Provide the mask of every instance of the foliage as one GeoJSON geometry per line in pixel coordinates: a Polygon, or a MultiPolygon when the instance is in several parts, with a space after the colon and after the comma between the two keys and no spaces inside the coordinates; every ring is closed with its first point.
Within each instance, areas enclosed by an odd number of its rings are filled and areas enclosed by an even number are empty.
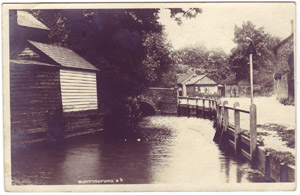
{"type": "Polygon", "coordinates": [[[107,133],[114,136],[112,137],[121,137],[129,133],[130,133],[129,130],[135,127],[141,116],[141,111],[140,113],[138,99],[133,97],[127,97],[129,98],[118,99],[118,101],[114,101],[114,104],[111,105],[111,113],[105,115],[104,122],[104,128],[111,130],[107,133]],[[115,110],[119,110],[116,113],[115,110]]]}
{"type": "MultiPolygon", "coordinates": [[[[136,107],[132,103],[128,103],[128,97],[135,97],[142,93],[151,85],[162,82],[162,75],[171,67],[172,61],[170,53],[171,47],[167,42],[163,30],[163,26],[159,22],[159,9],[92,9],[88,10],[44,10],[32,11],[33,14],[42,21],[50,28],[49,39],[50,43],[65,46],[73,50],[100,69],[98,84],[101,98],[99,102],[102,110],[109,115],[107,120],[113,124],[116,120],[125,124],[124,126],[130,126],[139,115],[132,115],[130,109],[137,111],[136,107]],[[133,116],[132,120],[127,116],[133,116]]],[[[191,8],[186,11],[181,9],[171,9],[171,15],[177,22],[181,21],[181,17],[192,18],[202,11],[197,8],[191,8]]]]}
{"type": "Polygon", "coordinates": [[[282,98],[278,101],[282,104],[285,105],[290,105],[294,106],[294,101],[288,98],[282,98]]]}
{"type": "Polygon", "coordinates": [[[233,41],[237,44],[236,48],[232,49],[232,53],[229,60],[230,60],[231,69],[234,71],[239,79],[248,78],[249,72],[250,71],[249,64],[249,56],[245,54],[251,41],[253,42],[256,52],[253,56],[253,65],[254,69],[258,70],[265,69],[269,72],[272,72],[274,65],[275,61],[275,57],[273,53],[273,48],[279,43],[279,39],[273,36],[266,32],[264,28],[262,27],[257,28],[254,24],[249,21],[243,23],[241,27],[235,25],[234,33],[234,37],[233,41]]]}
{"type": "Polygon", "coordinates": [[[175,18],[173,19],[178,23],[176,24],[181,25],[182,23],[182,17],[189,19],[192,18],[196,17],[198,14],[202,13],[202,9],[200,8],[190,8],[186,10],[184,10],[180,8],[170,8],[171,16],[171,18],[175,18]]]}
{"type": "Polygon", "coordinates": [[[70,32],[70,31],[66,29],[66,24],[67,18],[62,15],[59,10],[48,10],[50,11],[34,10],[36,11],[31,11],[31,15],[32,14],[40,20],[47,26],[50,28],[50,33],[49,31],[48,37],[51,43],[61,46],[66,46],[66,42],[68,39],[70,32]]]}
{"type": "Polygon", "coordinates": [[[229,67],[228,62],[228,56],[224,51],[219,49],[213,50],[209,50],[203,46],[199,46],[195,45],[197,46],[188,47],[175,51],[174,57],[176,61],[177,64],[183,64],[188,66],[191,68],[199,70],[199,72],[203,74],[207,74],[213,79],[216,81],[220,81],[228,77],[232,73],[229,67]]]}
{"type": "Polygon", "coordinates": [[[272,158],[274,158],[275,161],[279,163],[284,163],[288,165],[295,165],[295,157],[291,152],[287,152],[277,151],[271,148],[266,148],[266,153],[269,153],[272,158]]]}

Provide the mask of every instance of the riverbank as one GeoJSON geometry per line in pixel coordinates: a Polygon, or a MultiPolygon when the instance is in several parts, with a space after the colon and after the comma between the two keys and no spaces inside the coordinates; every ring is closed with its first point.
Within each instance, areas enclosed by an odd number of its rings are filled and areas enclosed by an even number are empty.
{"type": "MultiPolygon", "coordinates": [[[[282,154],[283,153],[293,155],[294,159],[296,154],[295,146],[296,114],[296,110],[295,106],[281,104],[274,96],[271,97],[258,97],[254,98],[254,103],[257,107],[257,132],[258,138],[263,144],[261,147],[267,150],[274,150],[282,154]]],[[[221,98],[222,102],[227,100],[229,106],[233,106],[234,102],[239,102],[240,106],[239,107],[246,110],[249,110],[250,104],[250,98],[221,98]]],[[[245,130],[249,129],[249,120],[246,115],[241,115],[241,128],[245,130]]],[[[229,118],[230,124],[234,122],[233,112],[229,112],[229,118]]]]}
{"type": "MultiPolygon", "coordinates": [[[[271,97],[258,97],[254,98],[254,103],[257,108],[257,139],[260,141],[258,162],[260,170],[276,181],[295,181],[295,176],[296,152],[295,148],[296,114],[296,110],[295,106],[282,104],[273,96],[271,97]],[[270,167],[265,167],[267,160],[270,167]]],[[[250,98],[222,98],[222,101],[228,101],[228,105],[232,106],[235,102],[239,102],[240,106],[239,107],[246,110],[249,110],[250,104],[250,98]]],[[[245,115],[241,115],[241,130],[247,132],[249,125],[249,120],[245,115]]],[[[232,124],[234,120],[233,112],[229,113],[229,120],[232,124]]]]}
{"type": "Polygon", "coordinates": [[[250,160],[252,164],[260,170],[266,177],[277,182],[295,182],[295,129],[287,130],[287,127],[295,127],[295,112],[290,111],[296,108],[290,106],[283,108],[275,98],[257,98],[255,102],[255,106],[250,105],[250,98],[224,98],[219,102],[219,106],[215,106],[216,101],[209,99],[199,99],[193,98],[180,98],[179,111],[179,115],[183,114],[189,116],[216,118],[217,133],[214,139],[221,145],[228,144],[237,153],[250,160]],[[236,137],[236,129],[240,132],[238,137],[236,137]],[[268,131],[273,132],[272,138],[268,131]],[[275,124],[278,122],[286,125],[275,124]],[[284,120],[286,116],[290,120],[284,120]],[[272,115],[277,116],[272,118],[272,115]],[[221,142],[221,139],[226,141],[221,142]]]}

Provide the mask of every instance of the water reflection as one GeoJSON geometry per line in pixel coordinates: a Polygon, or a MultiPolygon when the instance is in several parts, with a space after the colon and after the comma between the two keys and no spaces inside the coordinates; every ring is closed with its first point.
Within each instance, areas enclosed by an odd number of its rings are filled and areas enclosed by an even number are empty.
{"type": "Polygon", "coordinates": [[[225,150],[220,150],[218,146],[212,141],[214,133],[211,121],[193,118],[164,116],[152,116],[144,119],[140,124],[140,128],[136,129],[133,137],[127,137],[117,140],[109,139],[100,133],[96,134],[77,137],[66,140],[65,144],[57,145],[32,145],[12,151],[12,178],[14,184],[33,184],[37,185],[42,184],[78,184],[78,182],[88,180],[106,181],[110,183],[142,184],[159,183],[199,183],[212,182],[216,183],[243,182],[257,182],[264,181],[262,176],[256,171],[251,169],[249,164],[242,160],[237,159],[225,150]]]}

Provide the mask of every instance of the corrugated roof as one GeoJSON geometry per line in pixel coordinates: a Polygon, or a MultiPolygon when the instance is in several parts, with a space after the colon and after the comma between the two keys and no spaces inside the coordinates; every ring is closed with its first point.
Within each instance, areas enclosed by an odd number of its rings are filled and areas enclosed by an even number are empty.
{"type": "Polygon", "coordinates": [[[181,84],[193,75],[195,74],[193,73],[189,73],[191,74],[187,74],[180,76],[177,80],[177,84],[181,84]]]}
{"type": "Polygon", "coordinates": [[[50,30],[50,29],[37,19],[32,15],[29,13],[25,11],[17,11],[17,23],[18,25],[28,27],[41,29],[46,30],[50,30]]]}
{"type": "Polygon", "coordinates": [[[64,67],[89,70],[100,70],[73,51],[67,48],[52,45],[30,41],[29,40],[30,43],[42,52],[59,64],[64,67]]]}

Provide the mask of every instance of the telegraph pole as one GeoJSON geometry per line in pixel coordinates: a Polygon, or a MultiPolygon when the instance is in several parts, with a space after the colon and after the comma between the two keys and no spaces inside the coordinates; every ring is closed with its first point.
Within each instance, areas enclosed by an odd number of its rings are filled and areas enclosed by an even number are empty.
{"type": "Polygon", "coordinates": [[[249,54],[250,62],[250,81],[251,95],[251,106],[253,103],[253,68],[252,55],[254,54],[249,54]]]}
{"type": "Polygon", "coordinates": [[[253,54],[257,53],[256,52],[254,46],[252,41],[251,41],[247,50],[246,55],[249,55],[250,65],[250,82],[251,98],[251,106],[253,103],[253,58],[252,60],[253,54]]]}

